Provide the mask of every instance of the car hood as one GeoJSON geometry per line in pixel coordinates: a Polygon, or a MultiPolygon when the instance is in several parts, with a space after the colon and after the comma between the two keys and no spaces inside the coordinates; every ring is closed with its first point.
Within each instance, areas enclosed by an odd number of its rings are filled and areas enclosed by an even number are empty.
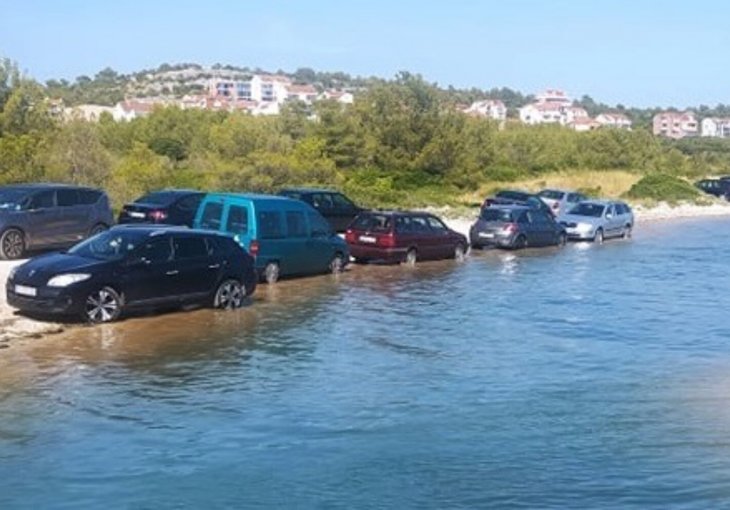
{"type": "Polygon", "coordinates": [[[581,223],[593,225],[601,225],[603,222],[603,218],[568,214],[564,214],[557,221],[564,223],[581,223]]]}
{"type": "Polygon", "coordinates": [[[33,285],[43,285],[52,277],[59,274],[74,273],[94,273],[107,267],[114,263],[109,261],[102,261],[66,253],[52,253],[34,258],[19,266],[15,274],[15,281],[22,283],[27,283],[33,285]]]}

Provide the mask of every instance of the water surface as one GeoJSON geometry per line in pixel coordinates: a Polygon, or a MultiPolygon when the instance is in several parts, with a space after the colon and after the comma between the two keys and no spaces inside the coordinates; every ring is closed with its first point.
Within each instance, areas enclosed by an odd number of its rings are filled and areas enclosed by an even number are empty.
{"type": "Polygon", "coordinates": [[[236,314],[203,310],[135,318],[110,326],[75,329],[68,333],[0,351],[0,508],[447,508],[730,507],[730,271],[730,221],[693,220],[638,228],[635,240],[519,253],[477,253],[464,263],[447,261],[415,267],[359,267],[339,277],[325,276],[260,287],[253,303],[236,314]]]}

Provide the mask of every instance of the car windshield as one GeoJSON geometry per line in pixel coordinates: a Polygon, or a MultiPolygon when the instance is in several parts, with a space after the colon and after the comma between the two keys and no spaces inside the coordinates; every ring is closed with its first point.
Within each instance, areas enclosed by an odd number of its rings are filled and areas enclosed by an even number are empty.
{"type": "Polygon", "coordinates": [[[564,192],[553,190],[544,190],[537,194],[541,197],[554,200],[561,200],[564,198],[565,194],[564,192]]]}
{"type": "Polygon", "coordinates": [[[353,222],[352,227],[354,230],[377,231],[390,231],[392,227],[392,218],[390,215],[380,214],[368,214],[366,215],[361,215],[353,222]]]}
{"type": "Polygon", "coordinates": [[[0,190],[0,210],[9,210],[7,209],[15,210],[20,209],[21,205],[28,196],[28,190],[21,188],[5,188],[0,190]]]}
{"type": "Polygon", "coordinates": [[[178,193],[168,192],[153,192],[155,193],[150,193],[136,200],[135,199],[135,203],[142,204],[149,204],[161,206],[165,206],[169,205],[175,201],[180,195],[178,193]]]}
{"type": "Polygon", "coordinates": [[[147,232],[143,232],[130,230],[109,230],[88,239],[76,245],[68,251],[68,253],[87,258],[91,258],[101,260],[120,260],[124,258],[145,240],[148,236],[147,232]]]}
{"type": "Polygon", "coordinates": [[[513,222],[511,210],[506,209],[490,208],[486,208],[481,211],[480,218],[483,220],[489,222],[513,222]]]}
{"type": "Polygon", "coordinates": [[[579,204],[570,211],[569,214],[573,215],[593,217],[601,217],[604,211],[605,207],[599,204],[589,203],[584,202],[579,204]]]}
{"type": "Polygon", "coordinates": [[[521,201],[523,202],[527,200],[530,195],[526,193],[514,191],[501,191],[496,194],[496,198],[497,197],[509,200],[521,201]]]}

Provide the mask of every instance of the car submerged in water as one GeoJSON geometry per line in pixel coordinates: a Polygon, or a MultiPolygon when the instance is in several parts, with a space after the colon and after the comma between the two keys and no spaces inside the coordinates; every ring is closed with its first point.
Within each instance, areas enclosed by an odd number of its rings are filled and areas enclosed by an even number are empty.
{"type": "Polygon", "coordinates": [[[183,228],[146,226],[117,226],[76,245],[66,252],[49,254],[37,257],[17,267],[10,273],[6,286],[8,305],[27,313],[77,316],[90,323],[114,322],[127,309],[199,303],[222,309],[240,308],[246,297],[254,292],[257,280],[253,260],[231,237],[183,228]]]}
{"type": "Polygon", "coordinates": [[[564,226],[569,238],[577,240],[590,240],[601,244],[605,239],[619,237],[626,238],[631,237],[634,224],[634,216],[630,207],[623,202],[591,200],[582,202],[576,206],[567,213],[559,218],[560,223],[564,226]]]}
{"type": "Polygon", "coordinates": [[[565,245],[567,238],[565,230],[551,215],[541,210],[519,205],[507,205],[499,206],[495,205],[481,210],[479,218],[470,229],[470,239],[472,248],[481,248],[493,246],[501,248],[518,249],[529,247],[541,247],[546,246],[565,245]]]}

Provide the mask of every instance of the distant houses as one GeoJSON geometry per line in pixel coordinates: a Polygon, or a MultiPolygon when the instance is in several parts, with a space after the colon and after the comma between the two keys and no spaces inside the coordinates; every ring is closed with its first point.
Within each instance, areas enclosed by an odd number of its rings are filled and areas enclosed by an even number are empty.
{"type": "Polygon", "coordinates": [[[685,111],[686,112],[663,112],[656,114],[653,118],[653,131],[654,135],[677,139],[688,137],[693,137],[699,135],[699,125],[696,117],[694,113],[685,111]]]}
{"type": "Polygon", "coordinates": [[[709,117],[702,120],[701,125],[701,137],[730,138],[730,118],[709,117]]]}
{"type": "Polygon", "coordinates": [[[477,101],[462,109],[463,112],[472,116],[486,118],[500,122],[504,122],[507,117],[507,110],[505,104],[499,100],[488,99],[486,100],[477,101]]]}

